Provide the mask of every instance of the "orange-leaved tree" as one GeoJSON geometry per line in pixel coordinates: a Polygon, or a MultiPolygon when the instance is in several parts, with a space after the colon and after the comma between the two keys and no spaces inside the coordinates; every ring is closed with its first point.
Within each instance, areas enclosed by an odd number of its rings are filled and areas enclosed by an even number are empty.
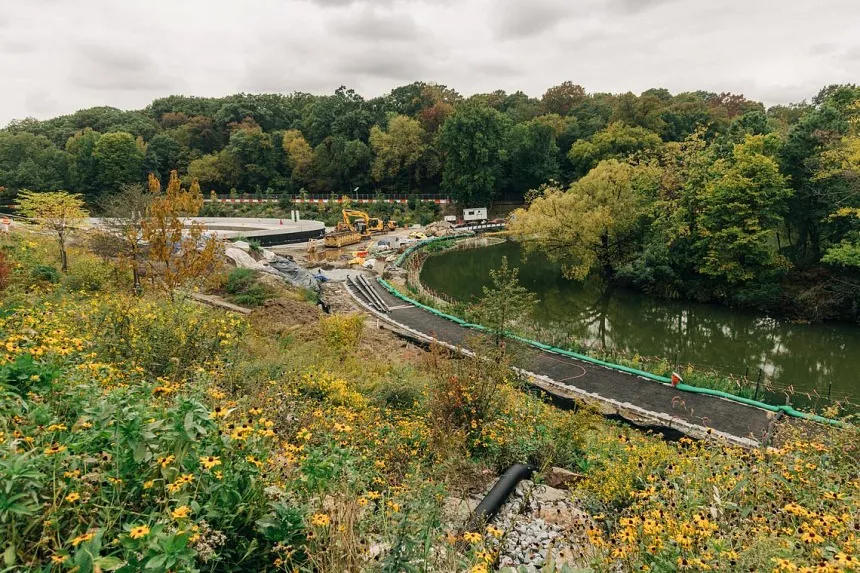
{"type": "Polygon", "coordinates": [[[221,243],[213,237],[207,237],[204,224],[190,219],[198,215],[203,205],[203,197],[196,178],[188,189],[183,189],[176,170],[171,173],[167,189],[162,193],[160,181],[153,175],[149,174],[149,189],[152,197],[147,215],[141,222],[143,238],[147,243],[147,261],[152,279],[172,297],[176,289],[198,282],[214,273],[221,264],[221,243]]]}

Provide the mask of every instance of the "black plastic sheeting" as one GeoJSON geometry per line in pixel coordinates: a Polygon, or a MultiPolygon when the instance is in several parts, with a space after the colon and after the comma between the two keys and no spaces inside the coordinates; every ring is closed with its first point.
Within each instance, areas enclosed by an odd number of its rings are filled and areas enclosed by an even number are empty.
{"type": "Polygon", "coordinates": [[[273,260],[269,261],[269,267],[279,276],[292,285],[307,289],[319,293],[321,289],[320,284],[311,272],[301,267],[293,260],[276,254],[273,260]]]}

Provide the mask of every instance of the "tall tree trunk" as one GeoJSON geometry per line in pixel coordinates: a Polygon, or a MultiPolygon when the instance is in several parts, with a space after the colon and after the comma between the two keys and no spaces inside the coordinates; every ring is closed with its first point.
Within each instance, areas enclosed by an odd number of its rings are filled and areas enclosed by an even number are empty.
{"type": "Polygon", "coordinates": [[[59,246],[61,262],[61,271],[64,273],[68,272],[68,260],[63,237],[60,237],[59,242],[59,246]]]}
{"type": "Polygon", "coordinates": [[[135,258],[132,263],[133,281],[133,288],[135,295],[139,295],[142,293],[142,289],[140,275],[140,270],[138,262],[135,258]]]}

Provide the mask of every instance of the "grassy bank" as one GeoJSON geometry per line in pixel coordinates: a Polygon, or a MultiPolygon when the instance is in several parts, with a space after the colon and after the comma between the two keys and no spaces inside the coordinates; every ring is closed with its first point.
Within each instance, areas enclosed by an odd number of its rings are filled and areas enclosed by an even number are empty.
{"type": "Polygon", "coordinates": [[[4,289],[0,313],[0,537],[7,570],[48,571],[426,571],[493,571],[503,530],[464,531],[444,512],[445,498],[480,490],[510,463],[528,461],[540,467],[561,466],[579,474],[569,493],[583,513],[566,540],[579,551],[567,565],[549,563],[543,571],[847,571],[860,550],[860,484],[857,431],[783,425],[776,449],[753,452],[685,440],[673,444],[584,412],[562,412],[521,390],[502,357],[490,364],[414,349],[365,323],[360,315],[326,316],[288,289],[246,318],[151,293],[131,297],[126,274],[82,249],[72,250],[70,274],[58,273],[50,245],[36,236],[2,240],[4,289]]]}

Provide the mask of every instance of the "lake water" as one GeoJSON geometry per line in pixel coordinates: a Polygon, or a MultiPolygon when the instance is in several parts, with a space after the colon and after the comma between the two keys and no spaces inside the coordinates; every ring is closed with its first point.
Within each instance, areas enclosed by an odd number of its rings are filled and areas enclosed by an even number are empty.
{"type": "MultiPolygon", "coordinates": [[[[540,256],[531,255],[524,261],[518,243],[508,242],[491,247],[451,252],[428,258],[421,273],[422,284],[463,303],[481,295],[482,287],[490,284],[489,271],[499,267],[503,256],[507,256],[510,267],[519,267],[521,284],[536,294],[540,300],[532,318],[540,324],[571,335],[585,345],[616,349],[627,354],[667,358],[673,362],[748,377],[755,381],[761,368],[763,378],[776,389],[767,396],[769,401],[783,403],[782,388],[791,387],[800,394],[815,392],[860,404],[860,326],[838,323],[796,324],[722,306],[655,298],[633,291],[617,288],[609,292],[597,282],[576,282],[564,278],[558,266],[540,256]]],[[[797,395],[791,402],[798,405],[806,400],[797,395]]]]}

